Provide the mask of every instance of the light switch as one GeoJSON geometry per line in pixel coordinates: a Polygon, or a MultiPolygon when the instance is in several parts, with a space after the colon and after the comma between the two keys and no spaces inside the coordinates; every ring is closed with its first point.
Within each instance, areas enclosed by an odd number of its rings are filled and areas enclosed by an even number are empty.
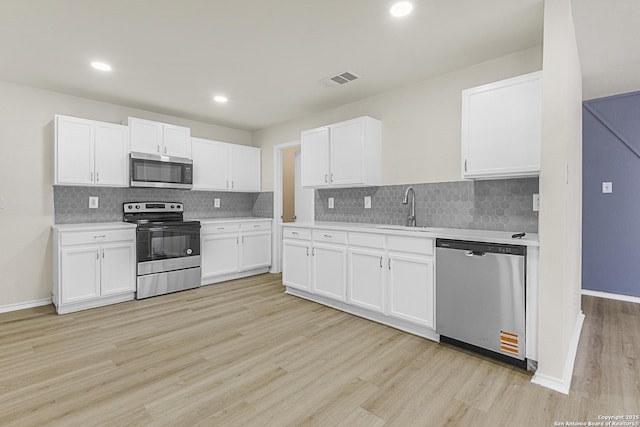
{"type": "Polygon", "coordinates": [[[602,182],[602,193],[612,193],[612,182],[602,182]]]}
{"type": "Polygon", "coordinates": [[[99,206],[99,197],[95,197],[91,196],[89,198],[89,208],[92,209],[97,209],[99,206]]]}
{"type": "Polygon", "coordinates": [[[4,197],[0,197],[0,209],[4,209],[5,207],[5,199],[4,197]]]}
{"type": "Polygon", "coordinates": [[[540,198],[539,194],[533,194],[533,211],[537,211],[536,212],[540,210],[540,198]]]}
{"type": "Polygon", "coordinates": [[[366,209],[370,209],[371,207],[371,196],[365,196],[364,199],[364,208],[366,209]]]}
{"type": "Polygon", "coordinates": [[[214,208],[220,208],[220,198],[214,198],[214,208]]]}
{"type": "Polygon", "coordinates": [[[333,197],[329,197],[328,200],[328,208],[330,209],[334,209],[334,199],[333,197]]]}

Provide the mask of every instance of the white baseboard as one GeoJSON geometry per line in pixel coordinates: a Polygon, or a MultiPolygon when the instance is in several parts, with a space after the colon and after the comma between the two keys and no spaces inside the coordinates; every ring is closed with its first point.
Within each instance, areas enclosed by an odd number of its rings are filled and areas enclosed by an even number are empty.
{"type": "Polygon", "coordinates": [[[635,303],[640,303],[640,297],[631,296],[619,294],[605,292],[597,291],[582,289],[582,294],[584,295],[597,297],[616,300],[635,303]]]}
{"type": "Polygon", "coordinates": [[[562,378],[558,378],[549,376],[536,372],[531,381],[536,384],[559,392],[565,394],[569,394],[570,388],[578,346],[580,336],[585,317],[582,311],[580,311],[576,320],[573,333],[569,345],[569,349],[566,360],[562,378]]]}
{"type": "Polygon", "coordinates": [[[52,298],[46,298],[44,299],[36,300],[19,303],[10,304],[8,305],[0,306],[0,313],[10,312],[24,309],[48,305],[52,303],[52,298]]]}

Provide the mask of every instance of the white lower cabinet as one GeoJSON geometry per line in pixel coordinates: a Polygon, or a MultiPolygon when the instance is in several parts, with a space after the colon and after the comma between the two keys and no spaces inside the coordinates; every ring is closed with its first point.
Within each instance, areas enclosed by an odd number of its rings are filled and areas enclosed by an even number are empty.
{"type": "Polygon", "coordinates": [[[310,299],[433,339],[437,339],[434,329],[435,298],[434,287],[434,238],[356,232],[333,231],[284,226],[283,231],[283,283],[290,293],[310,299]]]}
{"type": "Polygon", "coordinates": [[[100,224],[95,226],[77,225],[64,225],[54,226],[54,272],[53,301],[59,314],[62,314],[134,299],[136,288],[135,225],[100,224]]]}
{"type": "Polygon", "coordinates": [[[311,247],[309,241],[287,240],[286,238],[283,242],[283,284],[287,286],[305,291],[310,291],[310,273],[311,265],[310,261],[311,247]]]}
{"type": "Polygon", "coordinates": [[[239,236],[235,233],[228,233],[202,236],[201,246],[202,262],[202,277],[213,277],[226,274],[233,273],[238,271],[238,251],[239,247],[238,242],[239,236]]]}
{"type": "Polygon", "coordinates": [[[388,313],[391,316],[432,328],[434,328],[434,278],[433,259],[422,256],[390,253],[388,260],[388,292],[389,296],[388,313]]]}
{"type": "Polygon", "coordinates": [[[271,264],[271,219],[257,220],[252,219],[248,220],[237,220],[232,222],[214,221],[201,221],[201,248],[202,270],[202,284],[210,284],[233,279],[266,272],[271,264]]]}
{"type": "Polygon", "coordinates": [[[384,251],[358,248],[350,248],[348,255],[348,267],[349,271],[348,286],[348,303],[377,312],[383,312],[384,308],[384,298],[385,272],[386,257],[384,251]]]}
{"type": "Polygon", "coordinates": [[[314,243],[312,250],[313,292],[319,295],[341,301],[346,301],[346,246],[330,245],[319,243],[314,243]]]}

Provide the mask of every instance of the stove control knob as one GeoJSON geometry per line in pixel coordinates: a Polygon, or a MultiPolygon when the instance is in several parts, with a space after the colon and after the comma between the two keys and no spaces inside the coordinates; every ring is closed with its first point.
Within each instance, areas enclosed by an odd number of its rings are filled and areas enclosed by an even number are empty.
{"type": "Polygon", "coordinates": [[[174,205],[169,206],[172,208],[170,209],[174,209],[177,207],[174,205]]]}
{"type": "Polygon", "coordinates": [[[136,205],[135,207],[136,209],[140,209],[140,205],[136,205]]]}
{"type": "Polygon", "coordinates": [[[187,249],[186,252],[189,256],[190,255],[192,254],[192,249],[187,249]]]}
{"type": "Polygon", "coordinates": [[[181,209],[182,205],[176,205],[177,210],[178,209],[181,209]]]}
{"type": "Polygon", "coordinates": [[[133,209],[133,206],[132,205],[128,205],[128,209],[133,209]]]}

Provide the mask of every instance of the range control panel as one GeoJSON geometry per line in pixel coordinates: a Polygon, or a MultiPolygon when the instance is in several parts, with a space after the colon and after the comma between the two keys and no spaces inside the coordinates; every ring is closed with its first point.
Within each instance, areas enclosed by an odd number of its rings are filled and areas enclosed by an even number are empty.
{"type": "Polygon", "coordinates": [[[126,213],[151,212],[183,212],[184,208],[183,204],[179,202],[129,202],[123,204],[123,211],[126,213]]]}

